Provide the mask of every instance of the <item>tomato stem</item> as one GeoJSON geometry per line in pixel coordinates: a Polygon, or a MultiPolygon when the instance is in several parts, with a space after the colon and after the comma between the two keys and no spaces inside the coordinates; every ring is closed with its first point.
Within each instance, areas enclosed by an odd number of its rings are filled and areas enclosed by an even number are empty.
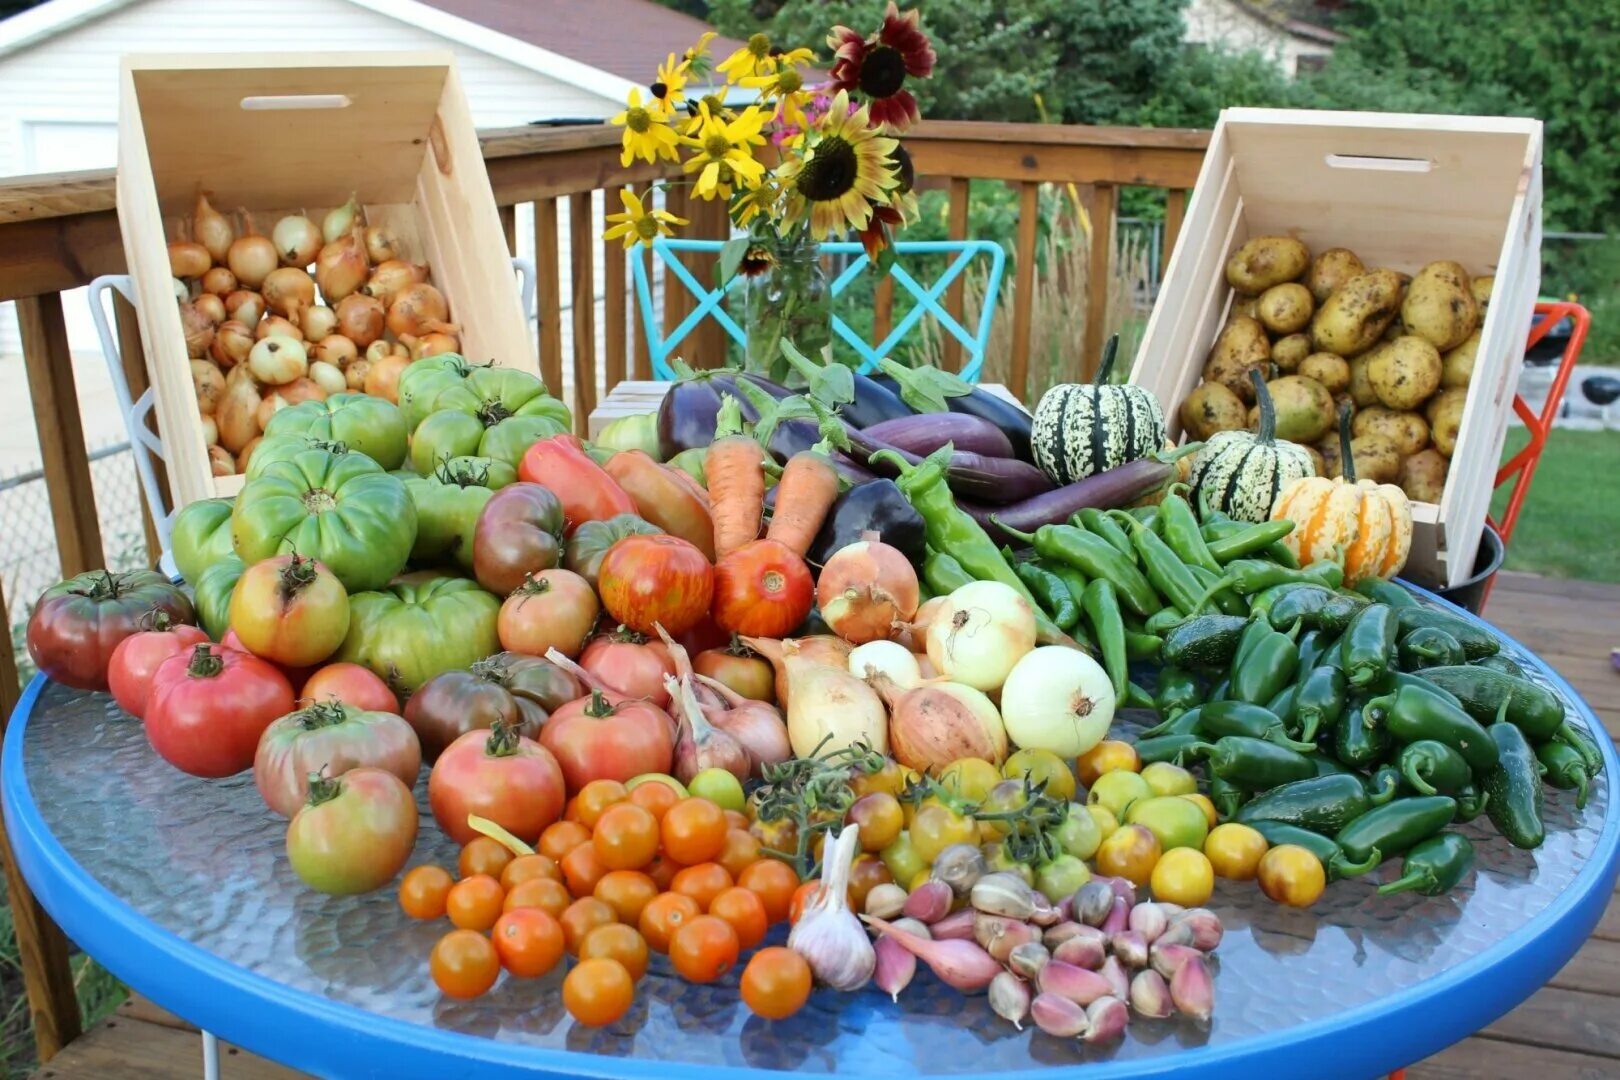
{"type": "Polygon", "coordinates": [[[326,777],[324,765],[321,771],[309,774],[308,781],[309,792],[307,805],[314,806],[336,798],[342,791],[341,778],[326,777]]]}
{"type": "Polygon", "coordinates": [[[501,720],[497,720],[492,724],[490,737],[486,740],[486,754],[491,757],[506,757],[514,755],[520,747],[520,735],[516,728],[501,720]]]}
{"type": "Polygon", "coordinates": [[[291,560],[279,576],[279,588],[282,604],[287,606],[305,588],[314,583],[318,574],[317,562],[311,557],[302,557],[296,551],[291,554],[291,560]]]}
{"type": "Polygon", "coordinates": [[[173,618],[166,610],[154,606],[142,615],[138,622],[142,629],[157,632],[169,632],[175,624],[173,618]]]}
{"type": "Polygon", "coordinates": [[[217,677],[224,669],[224,657],[213,652],[213,645],[209,641],[195,644],[188,668],[188,675],[192,677],[205,678],[217,677]]]}
{"type": "Polygon", "coordinates": [[[650,640],[649,636],[632,629],[621,623],[615,630],[611,631],[604,636],[617,643],[644,644],[650,640]]]}
{"type": "Polygon", "coordinates": [[[591,692],[591,700],[584,710],[584,714],[594,719],[604,719],[613,715],[616,710],[616,706],[608,700],[600,689],[593,688],[591,692]]]}
{"type": "Polygon", "coordinates": [[[327,702],[317,702],[296,713],[302,729],[311,731],[342,724],[347,718],[345,708],[341,702],[335,700],[327,702]]]}

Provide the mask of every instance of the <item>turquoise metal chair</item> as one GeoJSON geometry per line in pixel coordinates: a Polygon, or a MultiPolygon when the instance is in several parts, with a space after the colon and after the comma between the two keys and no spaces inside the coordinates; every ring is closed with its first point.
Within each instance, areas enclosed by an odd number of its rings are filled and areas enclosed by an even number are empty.
{"type": "MultiPolygon", "coordinates": [[[[929,314],[962,345],[969,357],[959,375],[968,382],[977,382],[984,360],[1006,257],[1001,246],[991,241],[902,241],[893,245],[898,257],[888,273],[915,298],[915,304],[876,347],[865,341],[838,315],[832,315],[831,330],[861,357],[860,371],[870,371],[929,314]],[[985,296],[976,331],[971,333],[943,308],[943,294],[979,254],[990,260],[985,296]],[[899,262],[908,255],[952,254],[956,256],[937,280],[925,288],[899,262]]],[[[746,344],[746,336],[740,324],[725,310],[722,300],[745,280],[738,275],[724,286],[708,287],[699,282],[677,256],[684,252],[718,254],[724,241],[658,238],[651,247],[666,269],[665,288],[677,281],[697,299],[697,305],[669,335],[662,334],[653,306],[650,280],[646,262],[638,257],[631,260],[637,297],[655,378],[668,381],[676,378],[667,361],[671,351],[707,316],[715,319],[735,343],[746,344]]],[[[824,242],[820,246],[821,253],[858,256],[829,283],[833,299],[868,268],[870,262],[859,242],[824,242]]]]}

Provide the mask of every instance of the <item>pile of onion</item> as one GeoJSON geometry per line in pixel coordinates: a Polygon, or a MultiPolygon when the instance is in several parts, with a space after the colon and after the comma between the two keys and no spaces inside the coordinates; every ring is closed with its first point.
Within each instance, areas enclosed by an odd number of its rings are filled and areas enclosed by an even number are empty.
{"type": "Polygon", "coordinates": [[[817,604],[823,620],[839,637],[858,645],[891,637],[896,623],[906,625],[916,613],[921,599],[917,574],[903,552],[882,542],[875,531],[864,532],[861,539],[838,550],[827,561],[817,581],[817,604]]]}
{"type": "Polygon", "coordinates": [[[891,709],[888,729],[890,753],[900,764],[919,771],[934,772],[961,758],[980,758],[999,765],[1007,755],[1008,741],[1001,715],[985,693],[959,683],[937,680],[923,683],[907,690],[880,672],[868,679],[891,709]]]}

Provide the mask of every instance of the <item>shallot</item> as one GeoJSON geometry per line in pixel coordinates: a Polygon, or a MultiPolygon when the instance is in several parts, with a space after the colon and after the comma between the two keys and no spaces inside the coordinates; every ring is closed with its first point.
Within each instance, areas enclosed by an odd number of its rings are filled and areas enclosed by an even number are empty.
{"type": "MultiPolygon", "coordinates": [[[[858,843],[858,825],[846,827],[826,845],[820,889],[815,892],[789,935],[788,946],[804,958],[818,980],[840,991],[855,991],[872,979],[876,963],[874,946],[845,902],[849,876],[858,843]]],[[[904,934],[900,944],[921,958],[927,959],[907,943],[921,940],[904,934]]],[[[867,917],[881,927],[890,925],[867,917]]]]}
{"type": "Polygon", "coordinates": [[[875,963],[872,980],[879,990],[889,994],[897,1003],[900,991],[910,984],[915,975],[918,959],[892,938],[884,937],[874,943],[875,963]]]}
{"type": "Polygon", "coordinates": [[[931,619],[927,633],[928,658],[944,677],[988,693],[1000,689],[1017,663],[1035,646],[1036,626],[1034,611],[1028,601],[1011,587],[997,581],[978,581],[962,586],[951,593],[942,609],[931,619]]]}
{"type": "Polygon", "coordinates": [[[769,704],[744,697],[716,679],[703,675],[694,675],[695,680],[721,700],[721,706],[705,706],[708,718],[713,726],[734,738],[747,749],[757,768],[763,765],[778,764],[794,756],[786,727],[778,710],[769,704]]]}
{"type": "Polygon", "coordinates": [[[931,924],[942,918],[949,912],[953,897],[950,886],[939,880],[929,880],[913,889],[907,898],[902,910],[906,917],[917,919],[926,924],[931,924]]]}
{"type": "Polygon", "coordinates": [[[226,263],[228,251],[235,239],[235,231],[229,220],[209,203],[206,192],[199,190],[195,203],[192,221],[192,238],[206,249],[215,263],[226,263]]]}
{"type": "Polygon", "coordinates": [[[970,908],[962,908],[948,914],[929,926],[930,937],[936,939],[969,939],[973,938],[974,921],[977,913],[970,908]]]}
{"type": "Polygon", "coordinates": [[[688,783],[699,773],[711,768],[718,768],[730,773],[741,782],[747,781],[753,773],[753,762],[749,751],[735,738],[710,723],[694,693],[690,675],[677,680],[674,676],[666,676],[663,683],[673,702],[672,711],[678,721],[678,731],[675,744],[673,774],[684,783],[688,783]]]}
{"type": "MultiPolygon", "coordinates": [[[[870,916],[862,916],[864,921],[885,936],[891,937],[928,966],[942,982],[963,993],[976,993],[986,990],[994,976],[1003,970],[1001,965],[974,941],[966,939],[928,940],[909,933],[883,920],[870,916]]],[[[839,909],[847,911],[841,899],[836,902],[839,909]]]]}
{"type": "Polygon", "coordinates": [[[965,758],[980,758],[997,764],[1006,758],[1008,748],[1006,734],[1000,714],[985,693],[961,683],[929,681],[907,691],[881,673],[868,680],[890,708],[889,736],[892,755],[900,764],[921,772],[937,772],[952,762],[965,758]]]}
{"type": "Polygon", "coordinates": [[[904,554],[892,546],[881,542],[876,531],[863,532],[862,539],[840,549],[828,558],[816,582],[816,604],[826,625],[844,639],[858,645],[889,638],[894,622],[906,622],[914,616],[921,599],[916,571],[904,554]]]}

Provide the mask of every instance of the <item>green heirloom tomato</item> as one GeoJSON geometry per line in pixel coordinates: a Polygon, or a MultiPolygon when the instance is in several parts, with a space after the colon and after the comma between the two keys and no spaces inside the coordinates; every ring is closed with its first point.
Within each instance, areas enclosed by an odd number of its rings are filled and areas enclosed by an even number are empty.
{"type": "Polygon", "coordinates": [[[237,555],[249,564],[280,553],[295,553],[322,561],[350,592],[381,587],[403,568],[414,543],[417,525],[415,505],[401,480],[384,472],[371,458],[355,453],[336,454],[323,450],[307,450],[286,461],[275,462],[245,484],[237,498],[232,523],[233,544],[237,555]]]}
{"type": "Polygon", "coordinates": [[[565,404],[549,396],[543,383],[536,376],[512,369],[469,364],[458,354],[443,354],[410,364],[400,376],[399,399],[407,427],[414,432],[432,413],[445,410],[460,412],[479,419],[484,427],[491,427],[512,416],[546,416],[569,428],[572,419],[565,404]]]}
{"type": "Polygon", "coordinates": [[[182,579],[194,586],[207,568],[234,554],[230,526],[232,503],[231,499],[217,498],[192,502],[178,514],[171,529],[170,546],[182,579]]]}
{"type": "Polygon", "coordinates": [[[205,569],[193,583],[196,610],[200,624],[213,640],[219,641],[229,628],[229,606],[236,584],[246,570],[246,564],[234,554],[229,554],[205,569]]]}
{"type": "Polygon", "coordinates": [[[511,416],[484,431],[479,444],[479,455],[507,464],[516,470],[528,448],[540,440],[562,434],[568,434],[571,430],[566,420],[560,421],[548,415],[511,416]]]}
{"type": "Polygon", "coordinates": [[[474,369],[460,354],[445,353],[436,356],[424,358],[409,365],[402,371],[398,381],[398,401],[408,430],[413,432],[432,410],[434,402],[439,394],[468,377],[474,369]]]}
{"type": "Polygon", "coordinates": [[[410,558],[413,565],[428,567],[443,565],[452,560],[464,570],[473,571],[475,527],[484,507],[493,495],[493,487],[505,485],[485,482],[490,476],[509,483],[516,476],[508,466],[477,458],[457,458],[441,465],[433,476],[413,478],[405,482],[417,511],[417,534],[410,558]]]}
{"type": "Polygon", "coordinates": [[[277,411],[265,427],[264,436],[301,435],[318,440],[345,444],[350,450],[368,455],[386,470],[398,468],[405,460],[407,437],[404,418],[398,407],[383,398],[360,393],[338,393],[322,401],[309,400],[277,411]]]}
{"type": "Polygon", "coordinates": [[[419,425],[411,439],[410,466],[421,475],[428,475],[445,459],[466,456],[480,456],[500,461],[515,470],[525,451],[535,442],[567,431],[550,416],[510,416],[491,422],[491,417],[501,417],[501,407],[497,404],[491,410],[469,413],[453,409],[435,410],[419,425]]]}
{"type": "Polygon", "coordinates": [[[636,449],[643,450],[656,461],[660,459],[660,446],[657,431],[657,412],[626,416],[607,424],[593,441],[598,445],[617,451],[636,449]]]}
{"type": "Polygon", "coordinates": [[[447,670],[464,668],[500,650],[496,627],[500,601],[470,580],[425,573],[406,575],[382,590],[351,595],[349,632],[333,660],[358,663],[373,671],[398,693],[411,693],[431,678],[447,670]]]}
{"type": "Polygon", "coordinates": [[[268,466],[277,462],[289,460],[308,450],[328,450],[336,452],[348,452],[347,446],[320,440],[304,435],[282,434],[273,436],[265,436],[254,448],[243,472],[244,481],[251,480],[262,474],[268,466]]]}
{"type": "Polygon", "coordinates": [[[681,470],[698,482],[706,487],[705,462],[708,447],[695,447],[680,452],[670,459],[667,464],[681,470]]]}

